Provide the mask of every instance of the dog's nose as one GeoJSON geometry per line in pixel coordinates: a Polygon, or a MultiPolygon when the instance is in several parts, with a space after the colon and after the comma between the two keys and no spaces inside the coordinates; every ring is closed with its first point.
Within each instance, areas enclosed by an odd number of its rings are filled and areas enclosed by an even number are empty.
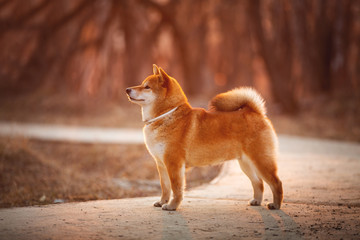
{"type": "Polygon", "coordinates": [[[133,90],[131,88],[127,88],[126,91],[127,94],[131,94],[129,93],[133,90]]]}

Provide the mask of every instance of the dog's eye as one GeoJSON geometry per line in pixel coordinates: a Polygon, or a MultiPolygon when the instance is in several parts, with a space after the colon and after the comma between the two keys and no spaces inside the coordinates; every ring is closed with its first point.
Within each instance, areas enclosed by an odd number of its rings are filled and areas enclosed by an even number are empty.
{"type": "Polygon", "coordinates": [[[146,85],[148,86],[143,87],[146,89],[150,89],[150,86],[146,85]]]}

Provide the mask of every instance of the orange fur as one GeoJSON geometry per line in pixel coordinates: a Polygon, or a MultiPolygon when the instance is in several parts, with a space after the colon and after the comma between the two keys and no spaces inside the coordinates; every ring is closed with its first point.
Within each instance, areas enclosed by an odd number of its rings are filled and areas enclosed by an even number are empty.
{"type": "Polygon", "coordinates": [[[277,175],[277,137],[269,119],[265,115],[264,101],[256,91],[249,88],[239,88],[216,96],[210,103],[211,111],[190,107],[186,97],[177,81],[169,76],[160,68],[154,65],[154,74],[145,79],[141,85],[127,89],[129,100],[142,106],[143,120],[147,123],[144,128],[145,142],[150,153],[157,163],[162,189],[162,198],[153,205],[167,210],[176,210],[182,201],[185,178],[185,167],[201,166],[220,163],[227,160],[238,159],[242,169],[251,180],[254,190],[254,199],[250,201],[250,205],[260,205],[262,201],[263,189],[263,180],[270,185],[274,198],[274,202],[267,205],[269,209],[280,209],[283,197],[282,183],[277,175]],[[170,186],[173,193],[173,199],[168,203],[170,196],[170,186]]]}

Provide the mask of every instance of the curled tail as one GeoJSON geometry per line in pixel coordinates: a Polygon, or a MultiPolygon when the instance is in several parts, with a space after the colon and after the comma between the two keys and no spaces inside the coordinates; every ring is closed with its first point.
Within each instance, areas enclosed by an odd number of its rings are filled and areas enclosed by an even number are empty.
{"type": "Polygon", "coordinates": [[[240,88],[237,88],[227,92],[216,95],[210,102],[209,106],[210,110],[227,112],[239,110],[242,107],[246,106],[250,108],[254,111],[263,115],[267,114],[266,113],[265,102],[264,100],[257,91],[249,87],[244,87],[240,88]]]}

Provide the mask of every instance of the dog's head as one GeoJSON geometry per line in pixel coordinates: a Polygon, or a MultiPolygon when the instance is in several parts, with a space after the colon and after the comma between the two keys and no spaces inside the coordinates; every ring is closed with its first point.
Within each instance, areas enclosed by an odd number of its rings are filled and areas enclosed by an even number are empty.
{"type": "Polygon", "coordinates": [[[171,77],[161,68],[158,68],[154,63],[153,68],[153,75],[148,76],[142,83],[141,85],[127,88],[126,92],[130,101],[139,105],[143,107],[155,104],[169,105],[171,107],[178,106],[187,100],[180,86],[175,79],[171,77]]]}

